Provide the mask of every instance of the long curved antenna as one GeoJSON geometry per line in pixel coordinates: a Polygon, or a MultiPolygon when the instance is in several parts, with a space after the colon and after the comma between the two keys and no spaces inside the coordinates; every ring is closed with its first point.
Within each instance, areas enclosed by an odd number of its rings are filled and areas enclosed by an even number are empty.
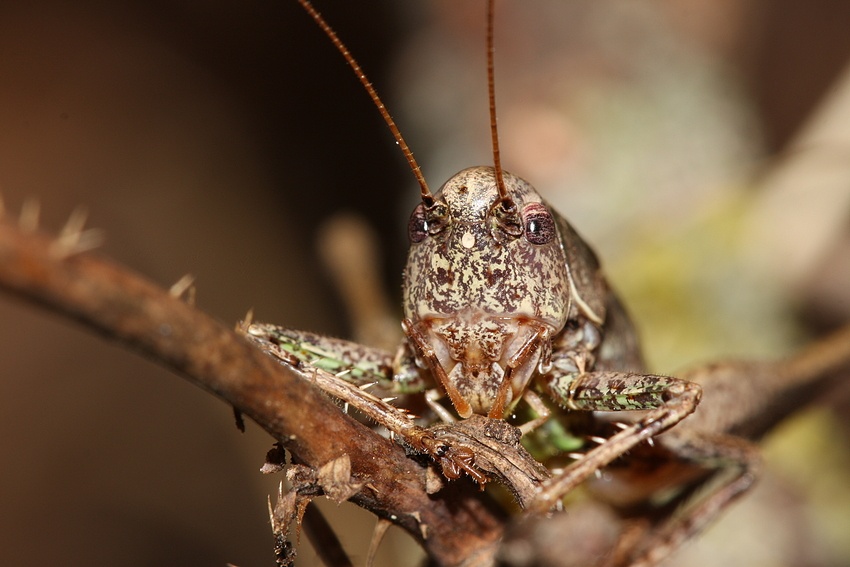
{"type": "Polygon", "coordinates": [[[497,187],[503,206],[506,210],[512,206],[512,200],[505,186],[503,172],[501,164],[497,125],[495,96],[494,61],[494,0],[488,0],[486,17],[487,23],[487,34],[486,38],[487,54],[487,69],[489,104],[491,135],[493,150],[493,161],[497,187]]]}
{"type": "Polygon", "coordinates": [[[312,5],[309,0],[297,0],[301,5],[320,27],[345,59],[371,98],[390,130],[400,148],[420,186],[421,197],[426,206],[433,204],[434,200],[419,166],[391,116],[372,85],[361,68],[348,49],[342,42],[334,31],[312,5]]]}

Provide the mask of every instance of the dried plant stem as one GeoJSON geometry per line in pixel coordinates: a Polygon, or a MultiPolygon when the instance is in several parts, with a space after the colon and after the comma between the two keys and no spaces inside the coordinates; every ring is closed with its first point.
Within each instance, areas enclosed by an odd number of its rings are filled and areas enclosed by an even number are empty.
{"type": "Polygon", "coordinates": [[[42,233],[22,230],[16,225],[0,218],[0,289],[52,310],[134,350],[172,370],[214,394],[256,422],[287,448],[298,461],[315,468],[344,454],[350,455],[352,476],[368,485],[351,500],[381,517],[391,519],[418,539],[437,565],[470,565],[470,558],[491,556],[503,529],[504,518],[467,483],[450,486],[434,497],[425,493],[425,468],[407,457],[402,448],[343,414],[329,399],[294,370],[273,361],[234,332],[158,286],[120,266],[89,253],[60,255],[51,246],[56,239],[42,233]]]}

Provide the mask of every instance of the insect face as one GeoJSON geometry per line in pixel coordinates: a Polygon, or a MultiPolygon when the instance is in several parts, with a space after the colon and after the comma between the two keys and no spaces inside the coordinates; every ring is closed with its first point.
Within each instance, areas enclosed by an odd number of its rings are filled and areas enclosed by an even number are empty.
{"type": "Polygon", "coordinates": [[[567,263],[554,215],[529,183],[505,172],[504,177],[511,200],[507,206],[498,194],[493,167],[474,167],[462,171],[450,179],[435,196],[433,203],[421,203],[412,214],[409,226],[411,245],[404,277],[404,308],[407,325],[433,349],[432,370],[442,383],[461,418],[476,413],[498,418],[519,399],[539,364],[547,359],[551,338],[563,329],[570,307],[570,289],[567,263]]]}

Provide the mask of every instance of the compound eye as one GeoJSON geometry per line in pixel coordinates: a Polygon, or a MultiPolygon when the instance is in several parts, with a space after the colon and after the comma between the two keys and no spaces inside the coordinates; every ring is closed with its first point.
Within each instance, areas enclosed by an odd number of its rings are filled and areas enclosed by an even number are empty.
{"type": "Polygon", "coordinates": [[[522,214],[526,239],[533,244],[540,245],[548,243],[554,239],[556,235],[556,231],[554,219],[546,206],[541,203],[531,203],[524,208],[522,214]]]}
{"type": "Polygon", "coordinates": [[[408,232],[409,240],[413,243],[418,243],[425,239],[428,234],[428,224],[426,218],[424,204],[419,204],[412,213],[408,225],[408,232]]]}

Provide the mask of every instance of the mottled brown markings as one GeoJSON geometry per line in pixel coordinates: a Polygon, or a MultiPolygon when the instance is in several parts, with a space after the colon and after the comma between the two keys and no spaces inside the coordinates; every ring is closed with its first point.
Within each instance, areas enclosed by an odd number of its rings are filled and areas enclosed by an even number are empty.
{"type": "MultiPolygon", "coordinates": [[[[693,410],[699,398],[699,388],[662,377],[626,375],[627,363],[640,361],[631,326],[601,274],[595,255],[566,221],[551,211],[528,183],[501,170],[496,125],[493,53],[493,0],[488,1],[487,70],[494,166],[464,169],[433,196],[422,183],[422,203],[413,214],[409,227],[411,247],[403,284],[406,340],[399,353],[412,353],[446,392],[460,417],[469,418],[474,412],[498,419],[525,395],[528,384],[537,378],[556,397],[555,402],[586,411],[618,409],[642,404],[639,400],[652,399],[646,419],[603,444],[549,483],[533,506],[540,511],[599,468],[643,440],[678,422],[693,410]],[[603,334],[609,309],[614,316],[609,338],[603,334]],[[486,270],[501,274],[502,280],[491,286],[486,270]],[[501,323],[499,341],[494,340],[492,324],[501,323]],[[441,268],[448,277],[433,277],[441,268]],[[576,320],[576,326],[564,327],[567,320],[576,320]],[[646,381],[654,382],[648,391],[644,389],[646,381]],[[456,329],[444,322],[457,322],[456,329]]],[[[395,126],[350,54],[306,1],[301,0],[358,74],[392,130],[395,126]]],[[[395,375],[406,376],[411,372],[398,362],[405,358],[396,356],[395,375]]],[[[419,169],[406,147],[404,152],[420,182],[419,169]]],[[[472,467],[461,459],[453,464],[467,470],[472,467]]],[[[431,406],[438,415],[448,418],[441,408],[431,406]]],[[[441,457],[420,443],[430,455],[441,457]]]]}
{"type": "MultiPolygon", "coordinates": [[[[531,186],[510,174],[505,175],[507,185],[515,202],[508,208],[497,206],[498,196],[492,171],[488,168],[473,168],[462,172],[447,182],[435,196],[436,201],[444,205],[446,213],[439,239],[425,239],[412,245],[405,277],[406,315],[424,336],[446,341],[453,360],[442,359],[447,376],[454,376],[456,394],[476,400],[466,400],[483,412],[490,413],[482,401],[491,395],[494,383],[504,379],[509,345],[516,340],[523,341],[515,324],[497,326],[504,339],[496,342],[481,320],[521,321],[521,326],[533,321],[546,327],[550,336],[558,335],[565,322],[571,293],[563,247],[557,242],[533,243],[521,236],[525,233],[518,209],[520,205],[533,216],[546,219],[550,213],[531,186]],[[463,335],[430,328],[429,320],[450,318],[470,327],[470,332],[463,335]],[[481,350],[488,360],[500,364],[502,369],[484,368],[479,360],[481,350]],[[461,361],[462,376],[454,367],[461,361]],[[463,363],[463,353],[470,359],[463,363]]],[[[535,364],[539,356],[529,352],[521,362],[535,364]]],[[[509,396],[516,401],[522,393],[519,389],[509,396]]],[[[530,376],[534,370],[529,368],[522,371],[524,376],[530,376]]],[[[505,388],[497,387],[501,395],[505,388]]]]}

